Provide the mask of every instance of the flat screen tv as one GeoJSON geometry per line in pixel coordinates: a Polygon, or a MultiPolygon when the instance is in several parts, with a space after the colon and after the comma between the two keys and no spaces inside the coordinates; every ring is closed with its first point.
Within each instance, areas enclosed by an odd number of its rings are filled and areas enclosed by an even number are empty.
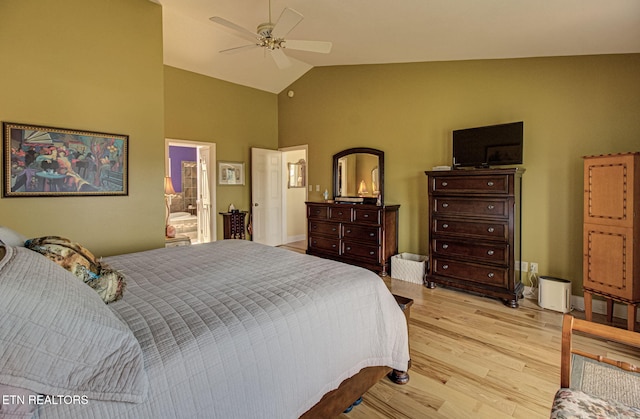
{"type": "Polygon", "coordinates": [[[488,126],[454,130],[452,134],[453,146],[453,167],[484,167],[523,164],[523,121],[510,123],[488,126]]]}

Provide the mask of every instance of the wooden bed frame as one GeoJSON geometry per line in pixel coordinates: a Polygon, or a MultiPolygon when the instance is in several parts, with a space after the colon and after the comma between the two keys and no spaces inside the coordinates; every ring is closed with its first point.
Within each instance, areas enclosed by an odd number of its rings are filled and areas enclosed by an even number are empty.
{"type": "Polygon", "coordinates": [[[343,381],[338,388],[324,395],[320,401],[304,414],[300,417],[304,419],[320,418],[324,419],[338,416],[348,408],[359,398],[374,385],[380,381],[385,376],[395,383],[400,385],[408,383],[408,373],[394,370],[388,367],[376,366],[363,368],[359,373],[343,381]],[[397,381],[394,377],[402,377],[397,381]]]}
{"type": "MultiPolygon", "coordinates": [[[[394,384],[403,385],[409,382],[409,374],[405,371],[401,371],[382,366],[376,366],[363,368],[359,373],[343,381],[338,388],[324,395],[320,401],[304,414],[300,417],[306,419],[335,417],[342,413],[349,407],[374,385],[380,381],[386,375],[394,384]]],[[[413,299],[393,294],[396,301],[403,312],[408,326],[410,318],[410,310],[413,303],[413,299]]],[[[411,365],[411,359],[409,361],[408,369],[411,365]]]]}

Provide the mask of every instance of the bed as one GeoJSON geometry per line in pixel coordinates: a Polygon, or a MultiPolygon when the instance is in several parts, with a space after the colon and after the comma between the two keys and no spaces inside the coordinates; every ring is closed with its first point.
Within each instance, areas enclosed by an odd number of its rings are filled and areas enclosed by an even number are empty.
{"type": "Polygon", "coordinates": [[[159,249],[105,258],[105,262],[125,275],[127,283],[123,298],[107,305],[85,284],[41,255],[25,248],[6,246],[0,265],[0,389],[13,403],[0,405],[0,414],[9,417],[64,418],[255,418],[330,417],[346,406],[391,369],[407,371],[409,359],[407,328],[403,313],[381,279],[373,273],[357,267],[241,240],[227,240],[199,245],[159,249]],[[11,417],[10,409],[21,410],[11,417]]]}

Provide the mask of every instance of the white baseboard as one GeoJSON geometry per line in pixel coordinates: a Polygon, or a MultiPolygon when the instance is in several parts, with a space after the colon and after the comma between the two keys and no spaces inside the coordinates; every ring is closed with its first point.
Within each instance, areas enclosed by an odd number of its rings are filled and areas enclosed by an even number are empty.
{"type": "MultiPolygon", "coordinates": [[[[571,295],[571,309],[583,312],[585,311],[584,300],[584,296],[571,295]]],[[[592,312],[599,314],[606,315],[606,301],[593,298],[592,303],[592,312]]],[[[627,320],[627,308],[625,304],[614,304],[614,317],[615,317],[627,320]]],[[[524,295],[529,296],[531,291],[531,287],[525,286],[524,289],[524,295]]],[[[640,317],[640,313],[638,313],[638,317],[640,317]]],[[[534,299],[537,303],[537,298],[534,299]]],[[[637,318],[636,321],[640,321],[637,318]]]]}

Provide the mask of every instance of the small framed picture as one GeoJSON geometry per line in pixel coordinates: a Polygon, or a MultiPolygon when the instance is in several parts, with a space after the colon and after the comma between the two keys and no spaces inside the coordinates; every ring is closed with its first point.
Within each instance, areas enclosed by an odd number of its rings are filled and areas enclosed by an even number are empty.
{"type": "Polygon", "coordinates": [[[218,161],[218,183],[221,185],[245,185],[244,162],[228,162],[218,161]]]}

